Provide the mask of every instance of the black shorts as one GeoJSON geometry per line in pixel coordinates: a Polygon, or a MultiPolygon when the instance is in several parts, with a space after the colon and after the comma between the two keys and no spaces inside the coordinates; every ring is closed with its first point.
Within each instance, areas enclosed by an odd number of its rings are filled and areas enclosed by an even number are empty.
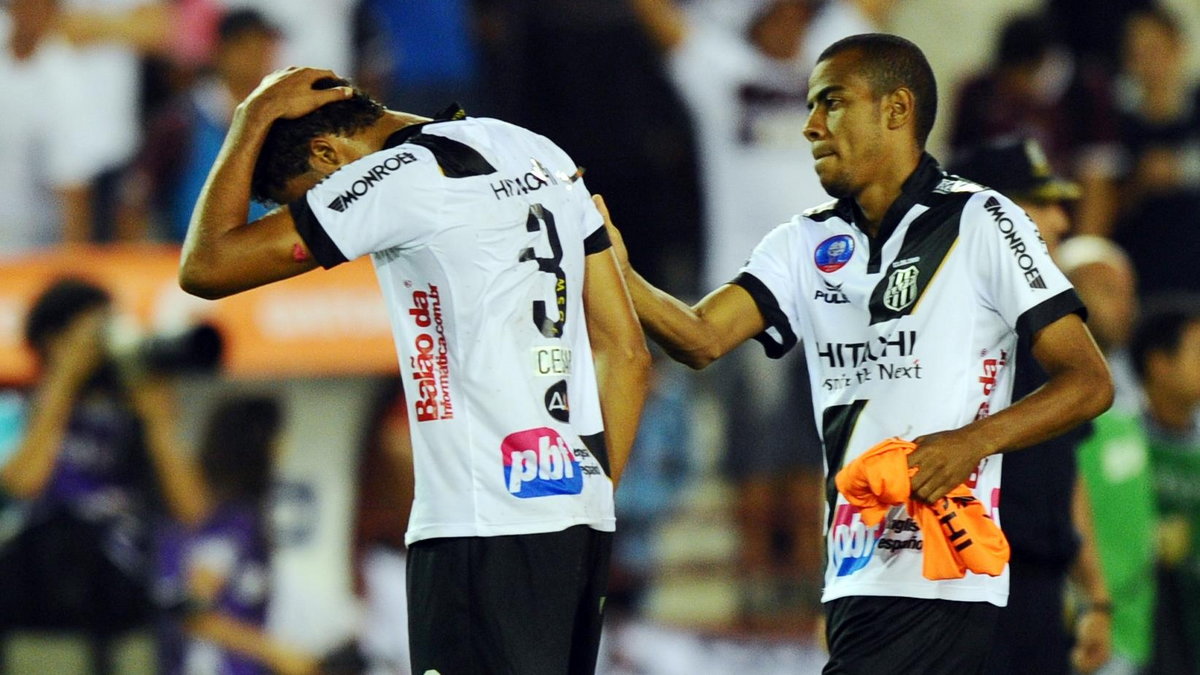
{"type": "Polygon", "coordinates": [[[510,536],[441,538],[419,541],[409,548],[408,559],[409,640],[413,673],[423,674],[431,670],[444,675],[588,675],[595,671],[600,638],[613,533],[596,531],[586,526],[575,526],[560,532],[510,536]]]}
{"type": "Polygon", "coordinates": [[[973,675],[981,672],[995,634],[1000,608],[989,603],[891,597],[853,596],[826,602],[827,632],[830,659],[823,671],[823,675],[914,675],[973,675]]]}

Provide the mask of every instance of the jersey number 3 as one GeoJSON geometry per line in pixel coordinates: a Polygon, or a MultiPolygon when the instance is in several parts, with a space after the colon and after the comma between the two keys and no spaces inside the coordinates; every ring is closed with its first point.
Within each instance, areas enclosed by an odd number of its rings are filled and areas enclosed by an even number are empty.
{"type": "Polygon", "coordinates": [[[544,336],[561,339],[566,318],[567,302],[566,276],[561,267],[563,253],[553,214],[540,204],[532,204],[525,224],[528,232],[544,231],[551,249],[551,257],[537,257],[532,247],[524,249],[519,256],[518,262],[536,261],[540,271],[555,275],[555,301],[557,305],[557,320],[551,320],[547,314],[546,301],[539,300],[532,302],[532,318],[535,325],[544,336]]]}

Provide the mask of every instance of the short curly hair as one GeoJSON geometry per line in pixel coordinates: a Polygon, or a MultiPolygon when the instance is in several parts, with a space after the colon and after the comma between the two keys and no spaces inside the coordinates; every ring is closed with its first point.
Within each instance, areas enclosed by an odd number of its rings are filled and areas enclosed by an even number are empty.
{"type": "MultiPolygon", "coordinates": [[[[382,117],[386,110],[384,106],[356,87],[351,98],[327,104],[300,118],[275,120],[268,132],[258,156],[251,181],[251,197],[264,204],[280,203],[278,196],[289,180],[310,170],[309,157],[309,142],[319,135],[325,134],[349,136],[370,126],[382,117]]],[[[317,80],[313,85],[313,89],[326,89],[351,85],[348,80],[330,77],[317,80]]]]}

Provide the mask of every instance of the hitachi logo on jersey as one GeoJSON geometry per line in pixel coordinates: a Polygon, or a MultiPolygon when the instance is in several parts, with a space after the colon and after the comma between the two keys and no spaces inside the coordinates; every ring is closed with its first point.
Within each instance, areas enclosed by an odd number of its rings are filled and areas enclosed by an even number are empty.
{"type": "Polygon", "coordinates": [[[524,195],[538,190],[549,185],[558,185],[558,180],[551,174],[534,171],[530,171],[523,175],[510,178],[504,178],[490,184],[494,197],[498,200],[519,195],[524,195]]]}
{"type": "Polygon", "coordinates": [[[405,151],[394,154],[371,168],[361,177],[352,183],[348,190],[335,198],[328,204],[328,208],[340,212],[344,212],[352,202],[363,196],[380,180],[406,164],[415,162],[417,158],[409,152],[405,151]]]}
{"type": "Polygon", "coordinates": [[[509,493],[519,498],[529,498],[562,495],[581,494],[583,487],[583,476],[578,459],[567,443],[556,430],[545,427],[512,433],[503,440],[501,448],[504,480],[509,493]]]}
{"type": "Polygon", "coordinates": [[[431,283],[427,291],[417,290],[412,292],[412,305],[408,313],[417,327],[423,329],[432,329],[432,333],[427,330],[418,332],[413,342],[415,354],[409,358],[411,377],[415,382],[416,392],[414,403],[415,419],[419,422],[452,419],[454,415],[450,384],[451,383],[447,342],[445,338],[439,288],[431,283]]]}
{"type": "Polygon", "coordinates": [[[917,337],[917,330],[897,331],[892,337],[880,336],[875,341],[851,343],[817,343],[818,356],[831,368],[856,367],[864,363],[887,357],[906,357],[913,354],[917,337]]]}
{"type": "Polygon", "coordinates": [[[1035,289],[1046,289],[1047,287],[1033,259],[1027,252],[1027,248],[1024,240],[1015,230],[1015,224],[1004,212],[999,201],[994,197],[989,197],[985,204],[985,209],[991,214],[1018,264],[1028,285],[1035,289]]]}

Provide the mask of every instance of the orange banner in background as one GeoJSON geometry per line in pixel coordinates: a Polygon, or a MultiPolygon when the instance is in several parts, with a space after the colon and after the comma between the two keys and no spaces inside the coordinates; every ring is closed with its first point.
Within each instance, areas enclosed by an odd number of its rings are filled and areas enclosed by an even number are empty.
{"type": "Polygon", "coordinates": [[[25,257],[0,260],[0,381],[14,384],[31,380],[36,363],[23,338],[25,317],[36,298],[59,276],[79,276],[101,285],[112,294],[118,311],[135,318],[144,331],[158,333],[204,322],[216,326],[224,339],[223,372],[234,377],[290,376],[395,373],[398,369],[388,318],[370,260],[361,259],[327,271],[319,270],[217,301],[208,301],[183,293],[176,280],[180,252],[176,246],[127,245],[99,247],[71,247],[25,257]]]}

